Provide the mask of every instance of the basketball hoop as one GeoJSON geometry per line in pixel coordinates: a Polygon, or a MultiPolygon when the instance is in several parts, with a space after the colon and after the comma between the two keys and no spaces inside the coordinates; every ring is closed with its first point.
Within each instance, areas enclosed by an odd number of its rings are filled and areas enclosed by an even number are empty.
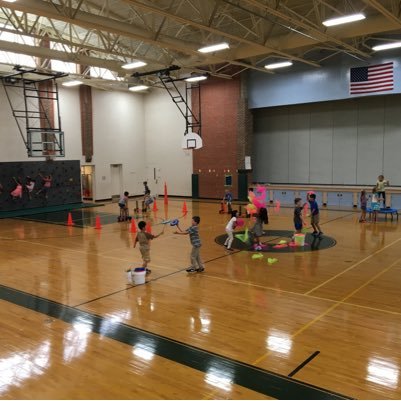
{"type": "Polygon", "coordinates": [[[191,132],[190,132],[185,135],[184,136],[182,142],[182,148],[186,150],[190,150],[199,149],[203,147],[203,143],[202,139],[198,134],[191,132]]]}

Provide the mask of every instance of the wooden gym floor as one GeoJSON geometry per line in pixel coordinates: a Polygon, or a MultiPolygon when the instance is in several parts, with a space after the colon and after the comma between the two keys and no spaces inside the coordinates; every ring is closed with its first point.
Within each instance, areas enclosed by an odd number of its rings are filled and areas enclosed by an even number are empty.
{"type": "MultiPolygon", "coordinates": [[[[117,223],[118,205],[110,204],[73,214],[74,226],[66,226],[67,212],[56,218],[35,216],[0,220],[0,398],[5,399],[217,399],[400,399],[401,333],[401,225],[396,221],[358,222],[359,213],[349,210],[323,210],[321,214],[322,229],[336,244],[326,249],[315,248],[301,252],[264,252],[254,259],[255,253],[244,250],[230,253],[214,240],[223,233],[229,216],[218,214],[219,203],[186,200],[188,214],[182,218],[183,199],[170,199],[167,211],[161,198],[158,203],[159,211],[150,213],[153,234],[165,228],[164,234],[152,242],[150,267],[153,271],[143,286],[127,285],[125,269],[141,265],[139,250],[132,247],[135,235],[130,232],[130,223],[117,223]],[[190,245],[188,236],[175,235],[173,227],[161,224],[162,219],[179,218],[182,229],[190,225],[192,214],[201,216],[200,233],[203,244],[201,253],[207,271],[188,275],[190,245]],[[95,229],[96,216],[100,216],[101,228],[95,229]],[[268,257],[279,259],[276,263],[268,264],[268,257]]],[[[266,243],[272,245],[286,239],[276,233],[292,230],[292,208],[282,208],[277,213],[271,208],[266,243]]]]}

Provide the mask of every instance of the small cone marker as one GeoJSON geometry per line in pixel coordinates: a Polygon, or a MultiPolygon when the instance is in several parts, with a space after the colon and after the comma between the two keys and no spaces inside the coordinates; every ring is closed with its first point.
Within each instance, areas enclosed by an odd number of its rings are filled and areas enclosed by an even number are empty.
{"type": "Polygon", "coordinates": [[[100,218],[101,217],[97,216],[96,217],[95,229],[101,229],[101,225],[100,218]]]}
{"type": "Polygon", "coordinates": [[[71,212],[69,212],[68,215],[67,226],[73,226],[74,222],[73,224],[71,212]]]}
{"type": "Polygon", "coordinates": [[[167,187],[166,183],[164,183],[164,204],[168,204],[168,200],[167,187]]]}
{"type": "Polygon", "coordinates": [[[146,225],[146,229],[145,229],[147,233],[151,233],[150,234],[152,233],[151,227],[151,224],[148,222],[146,225]]]}
{"type": "Polygon", "coordinates": [[[158,211],[156,200],[157,199],[154,199],[153,206],[153,210],[154,212],[158,211]]]}
{"type": "Polygon", "coordinates": [[[185,201],[184,200],[182,211],[185,215],[186,214],[188,210],[187,211],[187,206],[185,201]]]}
{"type": "Polygon", "coordinates": [[[131,224],[130,232],[132,233],[136,233],[137,231],[137,229],[136,224],[134,219],[132,219],[131,224]]]}

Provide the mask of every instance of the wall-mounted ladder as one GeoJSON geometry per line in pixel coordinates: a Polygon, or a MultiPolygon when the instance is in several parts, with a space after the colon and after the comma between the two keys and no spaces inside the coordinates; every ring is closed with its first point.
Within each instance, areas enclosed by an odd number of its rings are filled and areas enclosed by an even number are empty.
{"type": "Polygon", "coordinates": [[[1,77],[2,83],[14,117],[16,121],[22,139],[25,145],[29,157],[65,157],[64,138],[64,134],[61,128],[61,122],[59,104],[59,97],[56,79],[68,75],[60,73],[45,73],[33,68],[32,69],[15,66],[14,69],[17,72],[1,77]]]}

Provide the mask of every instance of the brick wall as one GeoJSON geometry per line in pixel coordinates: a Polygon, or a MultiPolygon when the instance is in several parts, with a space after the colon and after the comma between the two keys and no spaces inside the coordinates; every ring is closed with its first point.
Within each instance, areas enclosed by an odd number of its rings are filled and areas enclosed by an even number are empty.
{"type": "Polygon", "coordinates": [[[93,154],[93,122],[92,99],[92,94],[91,87],[86,85],[80,85],[79,89],[80,101],[81,127],[82,149],[82,153],[85,157],[85,162],[91,162],[93,154]]]}
{"type": "Polygon", "coordinates": [[[241,83],[240,79],[225,80],[211,77],[201,85],[201,115],[203,148],[193,152],[193,174],[199,174],[199,196],[203,198],[222,198],[224,193],[225,174],[232,174],[232,192],[235,199],[237,195],[237,169],[239,168],[237,159],[238,149],[238,111],[241,88],[241,83]]]}

